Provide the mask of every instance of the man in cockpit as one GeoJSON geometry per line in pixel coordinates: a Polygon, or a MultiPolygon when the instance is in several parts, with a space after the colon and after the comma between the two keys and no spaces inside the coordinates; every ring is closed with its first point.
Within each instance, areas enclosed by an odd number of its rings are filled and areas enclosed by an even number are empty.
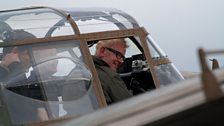
{"type": "MultiPolygon", "coordinates": [[[[16,75],[21,74],[19,73],[25,73],[31,65],[30,60],[28,53],[28,48],[27,50],[26,46],[13,46],[11,47],[4,47],[3,50],[3,58],[0,64],[0,81],[6,81],[16,75]]],[[[21,40],[26,39],[35,38],[35,36],[23,30],[15,30],[12,35],[10,39],[4,41],[10,41],[21,40]]],[[[21,79],[25,79],[25,74],[23,74],[23,78],[22,76],[21,79]]]]}
{"type": "MultiPolygon", "coordinates": [[[[25,96],[36,99],[42,99],[41,91],[39,86],[30,86],[28,89],[26,85],[27,79],[26,74],[28,70],[31,66],[31,60],[29,55],[28,48],[25,44],[20,46],[14,46],[4,47],[3,50],[3,58],[0,64],[0,82],[5,82],[7,85],[8,90],[12,90],[11,91],[22,95],[25,96]]],[[[10,32],[12,33],[10,37],[4,40],[6,42],[29,39],[35,38],[35,36],[30,33],[23,30],[14,30],[10,32]]],[[[36,117],[33,118],[37,118],[40,120],[48,120],[47,112],[46,111],[43,107],[44,106],[40,105],[36,107],[35,113],[37,113],[36,117]]],[[[19,110],[15,113],[12,113],[12,116],[17,114],[16,113],[25,114],[27,112],[28,112],[27,116],[32,112],[27,110],[17,109],[19,110]]],[[[14,106],[14,108],[17,107],[21,107],[19,106],[14,106]]],[[[22,118],[24,117],[22,116],[18,116],[22,118]]]]}
{"type": "Polygon", "coordinates": [[[125,52],[128,45],[126,45],[126,41],[123,39],[112,39],[108,40],[104,40],[100,41],[97,43],[95,56],[93,56],[94,63],[97,70],[98,75],[101,82],[101,83],[106,100],[108,104],[114,103],[125,99],[131,97],[132,95],[128,90],[125,84],[116,71],[119,66],[123,63],[124,59],[125,52]]]}

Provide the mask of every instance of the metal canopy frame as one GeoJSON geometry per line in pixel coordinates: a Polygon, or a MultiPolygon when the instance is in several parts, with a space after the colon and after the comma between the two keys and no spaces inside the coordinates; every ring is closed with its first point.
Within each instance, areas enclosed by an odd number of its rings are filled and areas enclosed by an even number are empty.
{"type": "MultiPolygon", "coordinates": [[[[147,41],[146,43],[148,32],[142,27],[137,26],[139,25],[134,25],[135,28],[131,29],[114,30],[110,31],[106,31],[90,33],[80,33],[80,31],[76,23],[73,19],[70,14],[66,13],[66,11],[59,10],[54,8],[46,7],[33,7],[29,8],[25,8],[14,10],[16,11],[30,9],[48,8],[54,11],[58,14],[64,17],[68,20],[72,27],[75,34],[73,35],[68,35],[52,37],[40,38],[26,40],[10,42],[4,42],[0,43],[0,47],[15,46],[20,45],[24,45],[40,43],[50,43],[56,41],[61,41],[63,44],[63,41],[70,40],[79,40],[80,42],[80,46],[83,51],[83,57],[87,66],[88,66],[93,74],[93,88],[95,89],[97,98],[99,102],[101,108],[108,106],[105,100],[103,92],[98,75],[91,56],[88,46],[87,42],[90,41],[106,39],[120,38],[134,36],[139,36],[143,50],[144,53],[147,61],[149,63],[150,69],[156,88],[160,87],[160,83],[158,78],[157,78],[155,70],[155,66],[159,65],[160,64],[168,64],[172,62],[166,57],[162,59],[153,59],[150,53],[150,49],[148,48],[147,41]]],[[[10,10],[8,11],[0,11],[3,12],[10,12],[10,10]]]]}

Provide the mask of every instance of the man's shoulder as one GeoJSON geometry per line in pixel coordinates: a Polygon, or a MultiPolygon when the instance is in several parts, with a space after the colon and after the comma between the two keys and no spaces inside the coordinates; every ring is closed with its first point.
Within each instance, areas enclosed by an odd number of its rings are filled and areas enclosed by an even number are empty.
{"type": "Polygon", "coordinates": [[[110,67],[104,66],[96,66],[96,67],[98,74],[104,74],[108,76],[113,77],[117,76],[118,74],[109,68],[110,67]]]}
{"type": "Polygon", "coordinates": [[[104,66],[108,67],[110,66],[99,57],[95,56],[92,56],[94,64],[100,66],[104,66]]]}

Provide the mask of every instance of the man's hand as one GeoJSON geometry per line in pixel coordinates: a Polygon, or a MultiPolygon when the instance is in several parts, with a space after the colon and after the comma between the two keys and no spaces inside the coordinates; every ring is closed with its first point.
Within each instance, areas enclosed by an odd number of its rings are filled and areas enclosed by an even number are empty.
{"type": "Polygon", "coordinates": [[[1,65],[6,66],[4,67],[8,67],[11,63],[16,62],[20,62],[20,60],[17,53],[8,53],[4,58],[2,62],[1,61],[1,65]]]}

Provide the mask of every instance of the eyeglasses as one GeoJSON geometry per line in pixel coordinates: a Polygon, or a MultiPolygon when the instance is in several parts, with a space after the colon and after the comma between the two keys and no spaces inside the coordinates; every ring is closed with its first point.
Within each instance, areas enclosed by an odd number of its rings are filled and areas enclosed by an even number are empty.
{"type": "Polygon", "coordinates": [[[120,61],[120,59],[124,60],[124,58],[125,58],[123,54],[118,51],[115,50],[111,48],[106,47],[104,48],[111,52],[115,54],[117,59],[119,59],[120,61]]]}

